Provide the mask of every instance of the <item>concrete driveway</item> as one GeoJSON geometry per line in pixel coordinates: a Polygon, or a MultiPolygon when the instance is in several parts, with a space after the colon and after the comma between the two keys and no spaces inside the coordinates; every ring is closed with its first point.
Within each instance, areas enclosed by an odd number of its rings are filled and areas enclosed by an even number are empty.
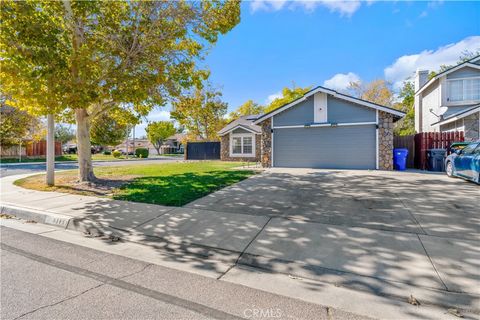
{"type": "Polygon", "coordinates": [[[463,305],[478,305],[480,290],[480,186],[458,179],[451,179],[441,174],[414,172],[351,171],[291,169],[272,169],[191,203],[185,207],[220,212],[225,216],[229,214],[269,217],[267,223],[244,251],[239,260],[243,264],[326,281],[382,293],[406,296],[411,288],[427,289],[423,296],[433,294],[428,300],[447,305],[453,303],[450,297],[442,296],[439,292],[469,293],[468,297],[456,296],[463,305]]]}
{"type": "Polygon", "coordinates": [[[465,239],[480,240],[480,187],[472,183],[458,179],[451,179],[442,174],[415,172],[404,172],[329,170],[295,169],[272,169],[266,172],[188,204],[187,207],[223,212],[239,213],[302,220],[332,225],[363,227],[371,229],[394,231],[465,239]]]}

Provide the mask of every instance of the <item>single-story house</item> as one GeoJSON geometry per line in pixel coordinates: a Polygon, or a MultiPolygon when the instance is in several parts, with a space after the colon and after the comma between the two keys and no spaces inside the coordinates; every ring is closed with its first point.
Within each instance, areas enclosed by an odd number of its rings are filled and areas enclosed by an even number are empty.
{"type": "Polygon", "coordinates": [[[258,115],[249,115],[247,116],[243,116],[233,121],[228,124],[218,132],[221,139],[221,149],[220,153],[222,161],[238,161],[259,162],[261,154],[261,133],[262,135],[261,127],[252,122],[260,116],[258,115]]]}
{"type": "Polygon", "coordinates": [[[260,116],[243,117],[229,124],[219,132],[222,143],[222,159],[229,160],[242,153],[241,158],[260,159],[263,167],[330,168],[335,169],[370,169],[393,170],[393,123],[406,115],[401,111],[353,97],[330,89],[319,86],[309,91],[299,98],[275,110],[260,116]],[[251,142],[255,136],[255,149],[251,142]]]}

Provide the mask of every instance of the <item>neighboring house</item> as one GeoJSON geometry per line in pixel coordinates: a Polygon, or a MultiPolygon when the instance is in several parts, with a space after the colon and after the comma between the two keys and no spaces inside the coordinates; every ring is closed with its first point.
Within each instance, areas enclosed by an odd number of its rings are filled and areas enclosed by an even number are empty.
{"type": "MultiPolygon", "coordinates": [[[[170,153],[183,153],[183,141],[185,138],[185,134],[176,134],[167,138],[164,143],[161,147],[160,152],[161,154],[170,153]]],[[[149,149],[150,155],[157,154],[157,152],[152,143],[147,139],[135,139],[135,149],[140,148],[145,148],[149,149]]],[[[126,141],[123,141],[122,143],[114,147],[114,149],[119,150],[125,153],[126,147],[126,141]]],[[[129,152],[133,152],[134,146],[134,140],[129,138],[128,143],[128,148],[129,152]]]]}
{"type": "MultiPolygon", "coordinates": [[[[156,152],[152,145],[149,141],[148,139],[135,139],[135,141],[132,139],[128,139],[128,151],[129,153],[133,152],[133,149],[141,148],[145,148],[148,149],[150,154],[156,154],[156,152]]],[[[126,153],[127,142],[125,139],[122,143],[114,147],[115,150],[118,150],[124,153],[126,153]]]]}
{"type": "Polygon", "coordinates": [[[259,115],[250,115],[248,116],[243,116],[231,122],[221,130],[218,133],[221,138],[221,149],[220,153],[222,161],[234,161],[239,160],[252,162],[256,162],[260,161],[261,149],[261,128],[257,125],[253,124],[253,121],[257,119],[259,115]]]}
{"type": "Polygon", "coordinates": [[[260,152],[258,156],[264,167],[290,167],[356,169],[372,169],[393,170],[393,123],[405,116],[403,112],[356,98],[322,87],[316,87],[294,101],[268,113],[260,116],[243,117],[229,124],[218,133],[222,136],[222,158],[231,159],[235,152],[230,152],[234,145],[239,152],[241,146],[247,145],[247,152],[257,154],[260,145],[260,152]],[[250,143],[249,139],[245,142],[243,136],[247,134],[257,139],[255,152],[249,147],[250,143]],[[237,134],[243,140],[235,139],[237,134]],[[227,149],[229,157],[225,156],[227,149]]]}
{"type": "Polygon", "coordinates": [[[171,153],[183,153],[184,151],[183,141],[185,140],[186,136],[186,135],[181,133],[177,133],[167,138],[163,145],[161,147],[161,152],[162,154],[171,153]]]}
{"type": "Polygon", "coordinates": [[[417,70],[415,81],[415,128],[417,133],[426,132],[439,132],[464,131],[466,141],[473,141],[479,139],[480,125],[480,55],[467,61],[440,73],[428,80],[429,70],[417,70]]]}

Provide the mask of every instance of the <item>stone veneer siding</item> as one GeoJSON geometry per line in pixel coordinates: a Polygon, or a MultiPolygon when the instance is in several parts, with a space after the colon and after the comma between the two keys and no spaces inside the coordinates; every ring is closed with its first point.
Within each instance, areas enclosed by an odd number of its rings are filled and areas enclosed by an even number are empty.
{"type": "Polygon", "coordinates": [[[262,167],[271,167],[272,165],[272,158],[271,160],[272,152],[272,137],[271,118],[269,118],[259,124],[260,125],[262,129],[261,140],[261,161],[262,167]]]}
{"type": "Polygon", "coordinates": [[[261,135],[257,134],[255,136],[255,153],[256,153],[255,157],[230,157],[230,134],[226,134],[226,135],[220,137],[221,139],[221,149],[220,154],[222,162],[223,161],[235,161],[254,162],[258,162],[260,161],[261,153],[261,135]]]}
{"type": "Polygon", "coordinates": [[[379,158],[379,170],[393,170],[393,116],[390,114],[382,111],[378,111],[378,122],[379,120],[378,129],[378,142],[379,144],[378,148],[379,158]]]}

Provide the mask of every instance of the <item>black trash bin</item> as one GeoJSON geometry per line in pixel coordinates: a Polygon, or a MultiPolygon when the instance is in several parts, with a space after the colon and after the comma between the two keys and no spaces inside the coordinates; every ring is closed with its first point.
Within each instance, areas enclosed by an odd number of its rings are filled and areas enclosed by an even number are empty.
{"type": "Polygon", "coordinates": [[[427,152],[427,158],[428,170],[431,171],[442,172],[445,170],[444,163],[446,150],[444,149],[428,149],[427,152]]]}

